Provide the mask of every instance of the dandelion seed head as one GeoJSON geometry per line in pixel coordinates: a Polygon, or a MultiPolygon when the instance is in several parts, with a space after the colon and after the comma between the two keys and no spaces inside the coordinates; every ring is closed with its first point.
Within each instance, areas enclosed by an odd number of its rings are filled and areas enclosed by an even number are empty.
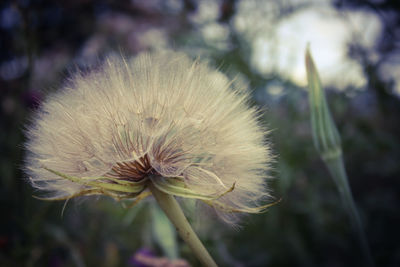
{"type": "MultiPolygon", "coordinates": [[[[151,175],[165,179],[180,178],[186,187],[200,194],[220,194],[217,202],[209,202],[217,209],[226,205],[234,209],[244,210],[256,207],[268,194],[265,182],[271,159],[270,149],[265,140],[266,130],[259,124],[257,110],[248,104],[249,94],[246,88],[234,86],[226,76],[204,63],[193,61],[182,53],[168,51],[151,54],[144,53],[130,60],[118,57],[107,58],[99,68],[88,73],[76,73],[63,88],[45,100],[27,130],[28,139],[26,146],[28,153],[25,168],[34,187],[54,197],[70,196],[91,188],[90,186],[59,177],[46,168],[79,178],[90,177],[108,177],[125,181],[137,182],[151,175]],[[228,193],[221,194],[232,186],[235,188],[228,193]]],[[[231,216],[222,208],[220,214],[226,221],[233,221],[231,216]]]]}

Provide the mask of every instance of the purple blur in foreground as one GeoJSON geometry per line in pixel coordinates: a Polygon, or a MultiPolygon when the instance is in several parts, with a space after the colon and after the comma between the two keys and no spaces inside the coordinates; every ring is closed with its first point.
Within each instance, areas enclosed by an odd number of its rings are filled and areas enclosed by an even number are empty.
{"type": "Polygon", "coordinates": [[[171,260],[165,257],[158,257],[154,255],[151,250],[144,248],[137,250],[137,252],[128,260],[128,265],[134,267],[190,267],[189,263],[184,260],[180,259],[171,260]]]}

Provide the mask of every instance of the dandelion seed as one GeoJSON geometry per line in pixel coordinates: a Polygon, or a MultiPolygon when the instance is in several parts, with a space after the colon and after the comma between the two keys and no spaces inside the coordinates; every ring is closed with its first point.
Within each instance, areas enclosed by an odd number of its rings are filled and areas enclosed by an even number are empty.
{"type": "Polygon", "coordinates": [[[233,222],[232,212],[237,211],[254,213],[265,209],[258,203],[268,196],[265,179],[271,158],[270,151],[264,140],[266,131],[257,120],[257,110],[248,106],[249,93],[243,88],[233,88],[228,78],[218,71],[211,68],[206,64],[191,60],[183,54],[174,52],[160,52],[156,54],[142,54],[129,61],[122,58],[108,58],[100,68],[86,74],[77,73],[64,88],[44,101],[28,131],[26,170],[34,187],[47,193],[48,199],[68,199],[75,196],[99,194],[112,196],[117,199],[132,198],[141,199],[150,185],[167,194],[199,199],[214,207],[226,222],[233,222]]]}

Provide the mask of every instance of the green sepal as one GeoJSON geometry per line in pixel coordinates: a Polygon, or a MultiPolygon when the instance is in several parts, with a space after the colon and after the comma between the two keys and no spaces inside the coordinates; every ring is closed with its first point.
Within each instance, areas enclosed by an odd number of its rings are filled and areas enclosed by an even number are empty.
{"type": "Polygon", "coordinates": [[[205,203],[215,208],[225,212],[234,213],[239,213],[237,212],[244,213],[249,213],[256,214],[266,212],[268,208],[277,204],[282,200],[280,199],[277,201],[264,205],[256,207],[250,208],[252,207],[244,208],[236,208],[229,205],[227,205],[219,201],[213,201],[203,200],[205,203]]]}
{"type": "Polygon", "coordinates": [[[64,174],[60,172],[50,169],[46,167],[42,167],[52,173],[63,178],[73,182],[87,186],[91,186],[95,188],[108,190],[112,190],[117,192],[132,193],[138,193],[144,190],[145,186],[146,179],[144,179],[139,182],[134,182],[122,180],[117,181],[120,183],[106,183],[108,182],[114,182],[119,179],[104,177],[84,177],[82,178],[64,174]],[[101,182],[97,180],[106,181],[107,182],[101,182]]]}
{"type": "Polygon", "coordinates": [[[210,194],[210,195],[198,193],[188,187],[182,179],[178,178],[169,178],[154,176],[150,178],[151,181],[157,189],[165,193],[181,197],[187,198],[191,198],[203,200],[213,200],[217,199],[230,192],[234,190],[235,183],[227,190],[221,194],[210,194]]]}

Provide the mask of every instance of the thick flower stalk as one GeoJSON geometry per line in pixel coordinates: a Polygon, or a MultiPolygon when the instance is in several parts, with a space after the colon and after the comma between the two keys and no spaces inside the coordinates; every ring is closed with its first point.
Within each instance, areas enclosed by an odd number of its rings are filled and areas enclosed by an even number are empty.
{"type": "Polygon", "coordinates": [[[65,199],[85,195],[107,195],[117,199],[131,198],[139,201],[153,192],[156,198],[165,195],[199,199],[213,207],[226,222],[233,222],[235,212],[258,213],[268,206],[259,206],[259,202],[268,196],[265,184],[265,176],[271,160],[270,151],[264,140],[265,130],[258,123],[256,109],[248,106],[248,93],[245,88],[236,88],[226,76],[203,63],[194,62],[183,54],[174,52],[163,52],[155,54],[142,54],[129,61],[122,58],[108,58],[102,66],[92,72],[76,74],[63,89],[50,97],[42,105],[28,131],[26,170],[34,187],[49,193],[45,196],[51,199],[65,199]]]}

